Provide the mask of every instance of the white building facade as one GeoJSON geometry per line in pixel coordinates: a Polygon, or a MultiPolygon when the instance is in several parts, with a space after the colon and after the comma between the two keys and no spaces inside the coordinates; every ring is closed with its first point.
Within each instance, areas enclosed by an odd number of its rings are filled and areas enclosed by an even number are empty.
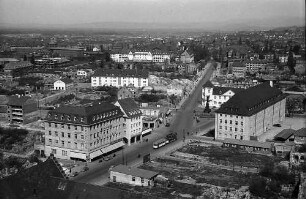
{"type": "Polygon", "coordinates": [[[107,70],[99,70],[95,71],[95,72],[91,78],[91,85],[92,87],[105,86],[111,86],[118,87],[129,86],[131,85],[137,88],[141,88],[149,85],[149,79],[148,72],[143,71],[129,70],[124,70],[111,69],[107,70]]]}
{"type": "Polygon", "coordinates": [[[54,82],[54,90],[67,90],[69,88],[73,86],[73,81],[67,78],[63,79],[61,79],[54,82]]]}

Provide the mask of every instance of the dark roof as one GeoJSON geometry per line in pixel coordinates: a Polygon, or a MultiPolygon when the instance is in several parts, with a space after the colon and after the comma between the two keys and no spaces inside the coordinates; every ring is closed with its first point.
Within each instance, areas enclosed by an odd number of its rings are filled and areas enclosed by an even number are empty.
{"type": "Polygon", "coordinates": [[[142,197],[140,197],[144,194],[132,192],[128,190],[122,190],[108,187],[104,186],[99,186],[85,183],[81,183],[69,180],[64,178],[53,160],[47,159],[46,161],[30,168],[22,171],[16,174],[0,180],[0,198],[13,199],[27,199],[31,198],[44,199],[93,199],[97,198],[110,199],[133,198],[159,198],[149,195],[142,197]]]}
{"type": "Polygon", "coordinates": [[[133,69],[134,70],[128,69],[129,70],[112,69],[99,69],[94,72],[93,77],[108,77],[112,76],[117,77],[139,77],[148,78],[148,71],[142,70],[138,71],[133,69]]]}
{"type": "Polygon", "coordinates": [[[291,136],[294,134],[295,130],[291,129],[285,129],[281,131],[281,132],[274,136],[274,139],[277,139],[286,140],[291,136]]]}
{"type": "Polygon", "coordinates": [[[140,116],[142,113],[139,108],[138,106],[133,99],[129,98],[125,98],[125,99],[118,100],[118,102],[126,115],[129,117],[133,117],[140,116]]]}
{"type": "Polygon", "coordinates": [[[212,82],[208,80],[203,86],[204,87],[213,88],[215,86],[211,83],[212,82]]]}
{"type": "Polygon", "coordinates": [[[51,47],[48,49],[53,50],[61,50],[76,51],[84,51],[84,49],[76,48],[72,48],[58,47],[51,47]]]}
{"type": "Polygon", "coordinates": [[[236,94],[246,89],[239,88],[225,87],[214,87],[213,90],[213,95],[222,95],[230,90],[235,94],[236,94]]]}
{"type": "Polygon", "coordinates": [[[271,148],[272,144],[271,142],[261,142],[249,140],[242,140],[226,138],[223,142],[225,144],[233,144],[241,146],[257,147],[262,148],[271,148]]]}
{"type": "Polygon", "coordinates": [[[58,108],[54,110],[49,111],[46,118],[44,118],[48,121],[52,121],[68,123],[80,124],[87,125],[96,123],[100,121],[103,121],[120,117],[124,116],[119,107],[107,102],[95,102],[97,103],[93,103],[82,105],[65,105],[58,108]]]}
{"type": "Polygon", "coordinates": [[[284,99],[285,99],[286,95],[284,94],[278,89],[270,86],[269,83],[265,83],[252,87],[251,87],[247,89],[236,94],[226,102],[223,104],[221,106],[216,112],[216,113],[220,113],[245,116],[250,116],[270,106],[275,103],[284,99]]]}
{"type": "Polygon", "coordinates": [[[70,84],[74,82],[69,78],[62,78],[64,79],[59,79],[66,84],[70,84]]]}
{"type": "Polygon", "coordinates": [[[49,158],[44,162],[40,163],[35,166],[29,168],[21,171],[14,175],[9,176],[5,178],[0,181],[0,198],[27,198],[33,194],[33,190],[36,189],[37,192],[41,192],[40,188],[44,189],[48,187],[51,177],[55,177],[63,179],[65,178],[61,167],[55,159],[49,158]]]}
{"type": "Polygon", "coordinates": [[[26,104],[36,103],[35,101],[30,98],[32,97],[26,96],[18,96],[14,95],[16,96],[11,96],[10,95],[9,100],[7,104],[10,105],[22,106],[26,104]]]}
{"type": "Polygon", "coordinates": [[[293,86],[291,87],[286,89],[285,91],[289,91],[298,92],[304,92],[304,90],[297,86],[293,86]]]}
{"type": "Polygon", "coordinates": [[[156,172],[152,172],[154,171],[147,170],[136,168],[129,167],[125,165],[117,165],[111,169],[111,171],[116,172],[122,173],[124,174],[131,175],[137,177],[142,177],[146,179],[151,179],[151,178],[156,176],[159,174],[156,172]]]}
{"type": "Polygon", "coordinates": [[[306,128],[305,127],[297,130],[296,131],[294,134],[296,136],[302,137],[306,137],[306,128]]]}

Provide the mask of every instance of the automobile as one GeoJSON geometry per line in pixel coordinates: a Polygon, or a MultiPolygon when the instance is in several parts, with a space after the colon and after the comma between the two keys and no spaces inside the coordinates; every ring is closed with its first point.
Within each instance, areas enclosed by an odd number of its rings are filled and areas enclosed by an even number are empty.
{"type": "Polygon", "coordinates": [[[105,161],[108,161],[112,159],[112,157],[111,156],[107,156],[103,158],[105,161]]]}
{"type": "Polygon", "coordinates": [[[79,173],[75,171],[76,172],[73,172],[69,175],[72,177],[74,177],[78,175],[79,173]]]}
{"type": "Polygon", "coordinates": [[[83,167],[81,171],[84,172],[85,172],[90,169],[88,168],[90,167],[84,166],[86,167],[83,167]]]}
{"type": "Polygon", "coordinates": [[[277,127],[281,127],[281,124],[275,124],[272,126],[277,127]]]}
{"type": "Polygon", "coordinates": [[[170,123],[166,123],[166,125],[164,126],[169,127],[170,125],[170,123]]]}

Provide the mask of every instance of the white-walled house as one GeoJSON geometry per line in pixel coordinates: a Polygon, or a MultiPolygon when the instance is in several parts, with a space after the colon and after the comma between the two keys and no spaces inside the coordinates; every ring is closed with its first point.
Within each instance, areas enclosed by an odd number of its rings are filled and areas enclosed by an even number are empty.
{"type": "Polygon", "coordinates": [[[125,183],[127,184],[139,186],[153,186],[154,184],[154,180],[158,174],[157,172],[136,168],[132,168],[124,165],[118,165],[110,169],[110,181],[113,182],[125,183]]]}
{"type": "Polygon", "coordinates": [[[120,107],[120,108],[124,115],[123,116],[125,120],[125,137],[127,140],[128,145],[137,141],[142,141],[142,129],[143,125],[142,118],[143,118],[142,113],[139,108],[135,101],[130,98],[126,98],[124,99],[119,100],[113,105],[120,107]]]}
{"type": "Polygon", "coordinates": [[[54,82],[54,90],[66,90],[73,86],[73,82],[72,80],[68,78],[63,78],[65,79],[61,79],[54,82]]]}
{"type": "Polygon", "coordinates": [[[141,88],[149,85],[149,76],[147,71],[128,70],[110,69],[101,69],[96,71],[95,72],[91,78],[91,86],[93,87],[106,86],[110,86],[119,87],[128,86],[132,85],[137,88],[141,88]]]}
{"type": "Polygon", "coordinates": [[[215,86],[209,81],[203,85],[202,90],[202,105],[205,106],[206,106],[207,100],[208,99],[210,108],[220,108],[222,104],[226,102],[237,93],[238,93],[245,89],[239,88],[223,87],[219,87],[215,86]]]}

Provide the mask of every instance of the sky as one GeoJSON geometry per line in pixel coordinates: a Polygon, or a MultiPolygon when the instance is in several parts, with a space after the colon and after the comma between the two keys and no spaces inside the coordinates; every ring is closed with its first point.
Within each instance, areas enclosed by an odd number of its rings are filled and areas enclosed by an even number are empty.
{"type": "Polygon", "coordinates": [[[259,20],[271,19],[291,17],[305,17],[305,0],[0,0],[0,23],[19,24],[74,24],[100,22],[140,22],[171,23],[206,22],[222,22],[226,21],[231,22],[247,22],[254,19],[259,20]]]}

